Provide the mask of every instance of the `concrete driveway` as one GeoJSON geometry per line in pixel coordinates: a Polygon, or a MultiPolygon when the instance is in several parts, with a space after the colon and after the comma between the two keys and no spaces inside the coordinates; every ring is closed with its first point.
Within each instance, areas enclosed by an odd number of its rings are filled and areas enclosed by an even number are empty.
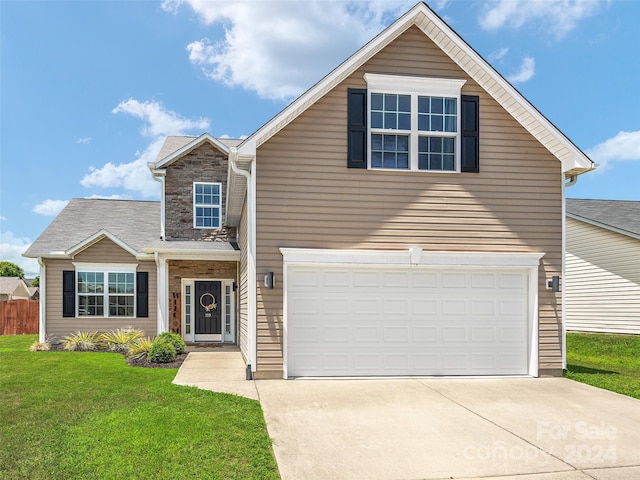
{"type": "Polygon", "coordinates": [[[393,479],[512,478],[520,480],[640,479],[640,401],[561,378],[508,378],[499,379],[289,380],[267,380],[255,382],[283,480],[340,479],[393,479]]]}

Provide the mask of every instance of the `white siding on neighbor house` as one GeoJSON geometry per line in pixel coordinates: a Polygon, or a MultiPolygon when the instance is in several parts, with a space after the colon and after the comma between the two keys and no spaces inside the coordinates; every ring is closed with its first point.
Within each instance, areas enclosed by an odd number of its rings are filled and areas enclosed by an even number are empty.
{"type": "Polygon", "coordinates": [[[618,333],[631,333],[640,334],[640,240],[636,239],[567,217],[567,243],[565,284],[566,306],[566,330],[618,333]]]}

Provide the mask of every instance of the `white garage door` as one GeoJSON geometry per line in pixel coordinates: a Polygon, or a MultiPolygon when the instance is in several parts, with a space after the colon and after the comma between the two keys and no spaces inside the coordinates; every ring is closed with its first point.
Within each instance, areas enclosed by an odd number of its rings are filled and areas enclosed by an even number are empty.
{"type": "Polygon", "coordinates": [[[445,375],[502,375],[527,374],[529,349],[527,311],[528,274],[526,269],[514,269],[478,267],[455,268],[415,266],[411,267],[293,265],[288,267],[286,329],[287,376],[445,375]]]}

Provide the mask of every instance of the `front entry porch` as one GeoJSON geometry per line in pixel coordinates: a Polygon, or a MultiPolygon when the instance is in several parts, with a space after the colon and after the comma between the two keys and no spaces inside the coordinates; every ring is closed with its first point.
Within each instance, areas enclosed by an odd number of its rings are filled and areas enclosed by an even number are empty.
{"type": "Polygon", "coordinates": [[[212,261],[168,260],[168,271],[169,326],[170,330],[181,335],[187,344],[223,344],[237,344],[237,298],[236,291],[238,263],[234,261],[212,261]]]}

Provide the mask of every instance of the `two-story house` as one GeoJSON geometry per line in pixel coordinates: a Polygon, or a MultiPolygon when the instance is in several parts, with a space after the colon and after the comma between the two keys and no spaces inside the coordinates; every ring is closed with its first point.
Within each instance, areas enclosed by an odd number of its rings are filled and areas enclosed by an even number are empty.
{"type": "Polygon", "coordinates": [[[41,337],[58,336],[77,330],[106,330],[131,324],[151,335],[173,329],[190,342],[237,342],[255,377],[410,375],[521,375],[560,374],[564,365],[563,293],[556,288],[563,276],[565,182],[595,167],[591,161],[425,4],[418,4],[245,140],[231,141],[204,134],[198,137],[169,137],[150,171],[162,190],[160,202],[73,199],[25,254],[41,261],[41,337]]]}

